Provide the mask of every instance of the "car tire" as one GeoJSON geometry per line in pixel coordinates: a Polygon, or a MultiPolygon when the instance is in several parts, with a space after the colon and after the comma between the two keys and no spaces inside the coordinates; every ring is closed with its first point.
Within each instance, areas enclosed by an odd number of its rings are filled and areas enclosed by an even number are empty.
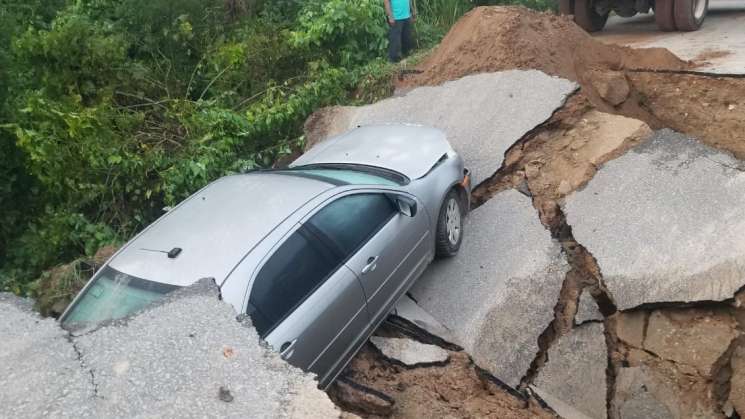
{"type": "Polygon", "coordinates": [[[463,236],[464,204],[456,189],[451,189],[443,200],[437,222],[435,256],[438,258],[445,258],[455,256],[458,252],[462,242],[463,236]]]}
{"type": "Polygon", "coordinates": [[[603,29],[609,17],[609,12],[602,15],[595,10],[594,0],[575,0],[574,5],[574,19],[577,24],[588,32],[596,32],[603,29]]]}
{"type": "Polygon", "coordinates": [[[679,31],[696,31],[700,28],[707,14],[709,0],[675,0],[674,15],[675,25],[679,31]]]}
{"type": "Polygon", "coordinates": [[[559,14],[562,15],[573,15],[574,13],[574,0],[559,0],[559,14]]]}
{"type": "Polygon", "coordinates": [[[654,16],[658,28],[662,31],[675,31],[676,29],[674,14],[674,6],[675,0],[655,0],[654,16]]]}

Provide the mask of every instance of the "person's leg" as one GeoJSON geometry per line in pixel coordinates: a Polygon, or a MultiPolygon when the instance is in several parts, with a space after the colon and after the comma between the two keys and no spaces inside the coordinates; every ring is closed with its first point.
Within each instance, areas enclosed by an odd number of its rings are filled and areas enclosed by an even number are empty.
{"type": "Polygon", "coordinates": [[[407,19],[403,21],[403,25],[401,38],[402,46],[402,56],[405,57],[413,50],[413,39],[412,41],[413,24],[411,19],[407,19]]]}
{"type": "Polygon", "coordinates": [[[389,40],[388,57],[391,62],[397,62],[400,60],[402,43],[402,39],[403,21],[396,20],[394,24],[390,26],[389,35],[389,40]]]}

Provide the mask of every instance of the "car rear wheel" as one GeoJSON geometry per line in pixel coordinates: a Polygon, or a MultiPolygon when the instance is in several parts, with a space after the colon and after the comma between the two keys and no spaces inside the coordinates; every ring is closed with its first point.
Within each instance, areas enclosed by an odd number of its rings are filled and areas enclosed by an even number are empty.
{"type": "Polygon", "coordinates": [[[574,13],[574,0],[559,0],[559,14],[562,15],[573,15],[574,13]]]}
{"type": "Polygon", "coordinates": [[[675,24],[678,30],[685,31],[695,31],[700,28],[706,16],[708,8],[708,0],[675,0],[674,14],[675,24]]]}
{"type": "Polygon", "coordinates": [[[457,254],[463,239],[463,210],[464,206],[457,191],[452,188],[445,198],[441,207],[438,219],[436,237],[436,257],[440,258],[451,257],[457,254]]]}
{"type": "Polygon", "coordinates": [[[596,8],[595,1],[593,0],[575,0],[574,5],[574,19],[577,24],[588,32],[594,32],[602,30],[608,19],[610,11],[609,10],[601,14],[596,8]]]}
{"type": "Polygon", "coordinates": [[[673,9],[675,0],[655,0],[654,14],[656,23],[659,29],[663,31],[675,31],[676,29],[673,9]]]}

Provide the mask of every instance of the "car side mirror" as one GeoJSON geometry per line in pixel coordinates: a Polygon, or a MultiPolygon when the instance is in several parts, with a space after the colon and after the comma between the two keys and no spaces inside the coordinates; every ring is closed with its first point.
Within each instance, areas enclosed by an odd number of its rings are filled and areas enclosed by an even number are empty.
{"type": "Polygon", "coordinates": [[[398,209],[400,213],[408,217],[414,217],[417,212],[417,203],[414,199],[404,196],[399,195],[395,198],[398,209]]]}

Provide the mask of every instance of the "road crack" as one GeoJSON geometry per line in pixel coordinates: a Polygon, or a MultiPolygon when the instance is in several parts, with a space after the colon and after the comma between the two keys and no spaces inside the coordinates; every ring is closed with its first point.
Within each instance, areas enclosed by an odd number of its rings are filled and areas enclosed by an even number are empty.
{"type": "Polygon", "coordinates": [[[76,354],[77,361],[78,361],[82,370],[86,372],[89,376],[89,382],[90,382],[93,394],[93,398],[104,398],[99,395],[98,389],[98,385],[93,368],[88,367],[84,359],[83,353],[80,349],[75,341],[74,337],[69,331],[65,335],[65,339],[69,342],[76,354]]]}

